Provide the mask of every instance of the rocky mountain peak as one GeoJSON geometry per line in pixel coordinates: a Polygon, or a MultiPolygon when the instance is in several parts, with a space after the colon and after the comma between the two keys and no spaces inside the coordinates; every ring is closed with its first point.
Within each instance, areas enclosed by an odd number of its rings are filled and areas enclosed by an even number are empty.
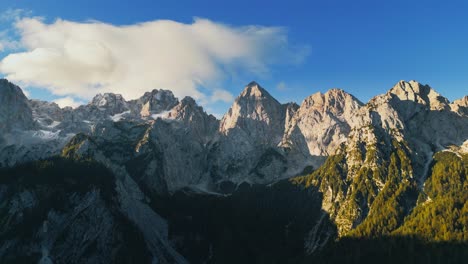
{"type": "Polygon", "coordinates": [[[32,99],[29,102],[33,114],[33,118],[38,121],[39,124],[45,126],[53,126],[54,122],[55,121],[59,122],[63,120],[65,113],[71,109],[62,109],[59,105],[54,102],[50,102],[32,99]]]}
{"type": "Polygon", "coordinates": [[[238,114],[245,118],[250,118],[260,120],[268,117],[266,116],[272,111],[276,111],[281,108],[281,104],[274,98],[263,88],[255,82],[250,82],[244,89],[241,93],[236,99],[226,116],[231,116],[235,117],[238,114]]]}
{"type": "MultiPolygon", "coordinates": [[[[299,161],[303,164],[308,164],[317,167],[323,161],[323,157],[333,154],[338,146],[345,141],[355,120],[354,116],[363,104],[360,101],[350,94],[340,89],[332,89],[324,93],[318,92],[306,98],[294,115],[288,122],[285,127],[285,133],[280,146],[295,149],[295,154],[291,155],[293,162],[299,161]]],[[[301,168],[295,165],[290,167],[296,167],[301,168]]]]}
{"type": "Polygon", "coordinates": [[[105,107],[117,104],[122,104],[126,102],[121,94],[107,93],[101,94],[99,93],[94,97],[90,103],[92,105],[99,107],[105,107]]]}
{"type": "Polygon", "coordinates": [[[218,126],[218,120],[212,115],[207,114],[201,106],[197,105],[196,101],[192,97],[186,96],[188,97],[183,98],[180,103],[171,109],[167,114],[167,118],[179,121],[191,130],[196,137],[197,138],[205,141],[211,138],[216,131],[218,126]]]}
{"type": "Polygon", "coordinates": [[[255,82],[250,82],[244,89],[240,95],[235,101],[229,110],[221,120],[220,131],[226,135],[232,129],[240,129],[257,140],[263,138],[262,142],[268,136],[278,143],[280,140],[284,127],[285,110],[283,106],[264,89],[260,85],[255,82]]]}
{"type": "Polygon", "coordinates": [[[393,88],[391,88],[387,94],[391,96],[392,95],[397,98],[401,101],[411,101],[428,107],[432,110],[437,110],[448,109],[449,101],[434,90],[428,85],[423,85],[416,81],[412,80],[408,82],[402,80],[396,84],[393,88]]]}
{"type": "Polygon", "coordinates": [[[168,111],[179,103],[178,99],[174,95],[171,90],[162,90],[155,89],[150,92],[146,92],[143,96],[138,99],[133,101],[137,106],[137,112],[143,117],[147,117],[153,114],[159,114],[165,111],[168,111]]]}
{"type": "Polygon", "coordinates": [[[451,105],[450,103],[451,110],[461,115],[468,116],[468,96],[463,96],[465,97],[455,100],[451,105]]]}
{"type": "Polygon", "coordinates": [[[193,116],[199,116],[203,114],[207,115],[206,114],[203,109],[202,107],[198,106],[194,99],[192,97],[186,96],[186,97],[182,99],[180,103],[173,108],[172,109],[168,114],[168,118],[173,119],[189,122],[195,117],[193,116]]]}
{"type": "Polygon", "coordinates": [[[126,102],[122,95],[118,94],[110,93],[106,93],[102,94],[97,94],[88,105],[79,107],[78,110],[90,111],[90,119],[94,119],[95,116],[99,116],[104,115],[104,116],[113,115],[119,114],[129,110],[129,107],[126,102]],[[102,112],[101,114],[97,114],[96,111],[102,112]]]}
{"type": "Polygon", "coordinates": [[[182,105],[186,105],[195,106],[197,105],[195,100],[191,97],[189,96],[187,96],[183,98],[181,102],[182,105]]]}
{"type": "Polygon", "coordinates": [[[249,97],[260,98],[264,97],[268,97],[272,98],[272,96],[263,88],[257,83],[254,81],[252,81],[246,86],[240,95],[239,98],[249,97]]]}
{"type": "Polygon", "coordinates": [[[356,109],[363,105],[359,100],[350,94],[341,89],[333,88],[335,89],[331,89],[325,93],[318,92],[310,96],[304,100],[301,106],[302,109],[308,109],[307,111],[314,109],[320,111],[327,111],[331,112],[335,114],[339,114],[346,110],[351,110],[356,109]]]}
{"type": "Polygon", "coordinates": [[[34,123],[32,115],[32,111],[29,105],[28,100],[22,91],[19,87],[11,83],[5,79],[0,79],[0,131],[7,131],[11,129],[28,129],[33,127],[34,123]]]}
{"type": "Polygon", "coordinates": [[[180,103],[172,109],[169,115],[175,116],[174,113],[177,113],[177,116],[181,117],[184,116],[184,118],[178,118],[180,119],[184,119],[187,123],[192,122],[196,123],[190,125],[197,125],[196,122],[201,122],[203,121],[203,125],[211,130],[214,128],[211,126],[215,125],[217,126],[219,121],[212,115],[205,112],[202,106],[199,106],[193,98],[189,96],[184,97],[180,103]],[[188,120],[187,117],[191,117],[188,120]]]}
{"type": "Polygon", "coordinates": [[[467,95],[463,97],[454,101],[453,104],[456,104],[460,106],[468,107],[468,95],[467,95]]]}

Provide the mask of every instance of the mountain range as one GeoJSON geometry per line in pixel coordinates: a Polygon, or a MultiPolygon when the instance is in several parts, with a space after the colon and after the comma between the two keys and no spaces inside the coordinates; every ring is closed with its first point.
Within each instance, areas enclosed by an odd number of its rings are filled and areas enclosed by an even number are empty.
{"type": "MultiPolygon", "coordinates": [[[[126,101],[121,95],[109,93],[96,95],[86,106],[60,108],[56,103],[28,99],[19,87],[3,79],[0,85],[0,262],[79,263],[123,262],[127,263],[300,263],[315,261],[338,264],[337,250],[341,250],[349,262],[368,256],[349,249],[360,243],[413,256],[415,249],[424,250],[430,244],[431,250],[419,253],[420,258],[411,263],[431,259],[437,263],[456,262],[467,257],[468,219],[468,96],[451,102],[429,86],[413,81],[400,81],[387,92],[364,103],[341,89],[312,94],[299,105],[292,103],[281,104],[256,82],[249,83],[220,120],[207,113],[190,96],[179,100],[168,90],[154,90],[135,100],[126,101]],[[432,255],[447,256],[438,262],[432,255]],[[405,249],[395,247],[398,243],[406,245],[405,249]],[[454,246],[442,243],[457,242],[454,246]]],[[[396,257],[387,260],[394,264],[396,257]]]]}

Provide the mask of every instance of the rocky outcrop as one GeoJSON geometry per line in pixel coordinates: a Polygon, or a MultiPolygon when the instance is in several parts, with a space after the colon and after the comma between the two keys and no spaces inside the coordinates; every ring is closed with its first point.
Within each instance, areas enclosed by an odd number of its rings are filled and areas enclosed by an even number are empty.
{"type": "Polygon", "coordinates": [[[109,166],[117,166],[132,176],[134,180],[152,193],[165,194],[190,185],[205,185],[211,183],[207,170],[208,142],[216,132],[217,120],[212,116],[205,113],[201,107],[197,106],[194,100],[190,98],[185,98],[164,117],[160,117],[155,120],[140,122],[123,120],[118,122],[109,121],[98,123],[89,135],[79,134],[64,148],[67,156],[80,157],[89,157],[94,159],[105,157],[109,166]]]}
{"type": "Polygon", "coordinates": [[[255,82],[250,82],[245,88],[222,119],[220,125],[219,131],[224,135],[229,136],[232,134],[242,134],[249,138],[254,144],[261,145],[277,145],[280,141],[284,130],[285,112],[281,104],[268,93],[268,92],[255,82]]]}
{"type": "Polygon", "coordinates": [[[409,114],[414,110],[404,105],[404,102],[407,101],[413,102],[420,106],[429,108],[431,110],[447,110],[448,108],[449,101],[434,90],[430,86],[421,84],[416,81],[412,80],[408,82],[402,80],[396,84],[393,88],[389,90],[388,94],[392,94],[394,98],[398,98],[399,101],[402,101],[399,106],[399,110],[405,113],[405,118],[409,114]]]}
{"type": "Polygon", "coordinates": [[[360,109],[362,103],[351,95],[339,89],[332,89],[324,94],[318,93],[312,95],[305,99],[288,123],[282,140],[280,146],[291,150],[291,156],[290,163],[296,163],[289,168],[302,169],[305,164],[317,167],[323,162],[324,158],[334,153],[337,148],[341,143],[345,142],[350,132],[352,127],[356,121],[354,117],[356,112],[360,109]]]}
{"type": "Polygon", "coordinates": [[[210,141],[215,135],[219,125],[219,121],[212,115],[208,115],[203,109],[202,107],[198,106],[193,98],[189,97],[185,97],[180,103],[175,106],[167,113],[166,117],[169,119],[175,120],[182,123],[186,127],[190,128],[191,132],[194,133],[197,138],[204,142],[210,141]]]}
{"type": "Polygon", "coordinates": [[[465,97],[456,100],[451,104],[450,105],[451,110],[455,112],[460,115],[464,116],[468,116],[468,96],[463,96],[465,97]]]}
{"type": "Polygon", "coordinates": [[[31,109],[29,105],[28,100],[22,91],[19,87],[11,83],[5,79],[0,79],[0,133],[4,133],[8,132],[12,130],[19,130],[32,129],[34,126],[34,122],[31,109]]]}
{"type": "Polygon", "coordinates": [[[174,97],[173,93],[168,90],[159,90],[155,89],[150,92],[146,92],[143,96],[136,100],[130,101],[130,103],[133,107],[133,111],[137,114],[144,118],[146,118],[163,113],[166,111],[168,111],[178,104],[178,99],[174,97]]]}
{"type": "Polygon", "coordinates": [[[256,82],[251,82],[244,89],[220,122],[219,130],[220,134],[217,140],[213,142],[210,148],[210,172],[215,182],[231,181],[237,184],[243,181],[265,183],[282,177],[286,169],[286,161],[283,151],[276,146],[280,143],[284,131],[286,116],[295,111],[295,105],[283,106],[256,82]]]}

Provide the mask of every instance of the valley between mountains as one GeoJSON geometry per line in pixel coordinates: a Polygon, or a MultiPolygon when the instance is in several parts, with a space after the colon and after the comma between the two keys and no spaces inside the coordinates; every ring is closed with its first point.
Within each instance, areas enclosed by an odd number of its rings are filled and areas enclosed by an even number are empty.
{"type": "Polygon", "coordinates": [[[377,263],[466,263],[468,256],[468,95],[451,102],[429,86],[413,81],[400,81],[385,93],[364,103],[341,89],[332,89],[325,93],[314,93],[298,105],[294,103],[281,104],[255,81],[247,85],[221,120],[207,113],[190,96],[179,100],[168,90],[152,90],[134,100],[127,101],[121,95],[109,93],[96,95],[88,104],[74,108],[61,108],[55,103],[28,99],[19,87],[3,78],[0,82],[0,263],[377,263]]]}

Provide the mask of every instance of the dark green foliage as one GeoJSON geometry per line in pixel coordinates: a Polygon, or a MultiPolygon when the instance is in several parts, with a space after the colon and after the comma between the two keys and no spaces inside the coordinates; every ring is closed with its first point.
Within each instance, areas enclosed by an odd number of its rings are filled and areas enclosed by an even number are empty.
{"type": "MultiPolygon", "coordinates": [[[[444,196],[455,196],[468,191],[468,185],[466,181],[466,177],[468,173],[468,163],[454,153],[446,151],[437,153],[434,158],[434,164],[432,168],[431,177],[428,178],[425,185],[425,192],[432,198],[437,198],[439,195],[444,196]]],[[[462,155],[467,159],[468,155],[462,155]]]]}
{"type": "Polygon", "coordinates": [[[376,237],[389,234],[403,223],[404,218],[415,205],[417,196],[417,187],[415,183],[411,178],[412,170],[411,163],[406,153],[402,148],[398,147],[396,151],[391,154],[390,161],[387,172],[387,180],[383,188],[378,194],[371,206],[369,214],[361,224],[354,230],[350,232],[350,236],[365,237],[376,237]]]}
{"type": "Polygon", "coordinates": [[[347,171],[345,160],[345,156],[342,154],[332,156],[328,157],[324,164],[311,174],[310,175],[298,177],[291,179],[292,183],[300,185],[304,185],[306,188],[312,186],[321,186],[325,187],[328,186],[332,189],[333,193],[344,192],[346,186],[345,182],[347,171]]]}
{"type": "Polygon", "coordinates": [[[425,192],[420,198],[420,203],[406,220],[403,226],[396,231],[397,234],[406,235],[417,235],[429,241],[468,241],[468,182],[466,178],[468,171],[467,155],[466,154],[461,157],[454,153],[448,152],[440,152],[435,155],[430,177],[426,181],[424,191],[425,192]]]}
{"type": "Polygon", "coordinates": [[[361,145],[357,148],[350,150],[342,149],[341,154],[329,157],[323,165],[310,175],[291,179],[293,183],[302,185],[306,187],[317,186],[321,192],[326,192],[331,189],[335,203],[331,209],[332,217],[346,218],[350,221],[355,229],[350,231],[350,235],[360,237],[375,237],[390,233],[402,224],[405,216],[409,214],[416,202],[418,194],[417,187],[413,175],[412,163],[409,157],[408,148],[403,143],[394,141],[392,145],[392,151],[388,154],[388,162],[377,157],[378,150],[376,145],[361,145]],[[366,166],[348,168],[347,161],[350,157],[355,161],[365,161],[366,166]],[[342,153],[351,152],[347,157],[342,153]]]}
{"type": "Polygon", "coordinates": [[[62,156],[68,158],[75,158],[76,154],[75,152],[77,151],[83,142],[88,141],[92,142],[92,138],[87,135],[82,133],[79,133],[73,137],[66,145],[62,150],[62,156]]]}

